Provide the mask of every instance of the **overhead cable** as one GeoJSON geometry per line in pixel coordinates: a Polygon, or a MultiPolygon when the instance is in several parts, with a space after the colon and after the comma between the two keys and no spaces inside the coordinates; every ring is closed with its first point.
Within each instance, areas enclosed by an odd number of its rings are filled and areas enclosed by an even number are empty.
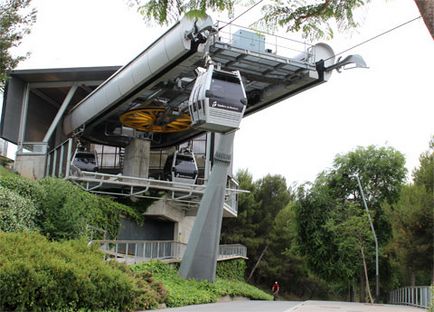
{"type": "Polygon", "coordinates": [[[226,24],[219,28],[219,30],[221,30],[232,23],[239,18],[251,10],[258,5],[264,1],[265,0],[261,0],[259,1],[253,5],[237,16],[231,20],[226,24]]]}
{"type": "Polygon", "coordinates": [[[412,19],[396,26],[375,36],[370,38],[355,45],[338,53],[337,53],[330,57],[325,60],[326,61],[331,59],[346,52],[369,42],[380,37],[393,31],[410,23],[415,21],[420,18],[422,17],[420,16],[417,17],[412,19]]]}

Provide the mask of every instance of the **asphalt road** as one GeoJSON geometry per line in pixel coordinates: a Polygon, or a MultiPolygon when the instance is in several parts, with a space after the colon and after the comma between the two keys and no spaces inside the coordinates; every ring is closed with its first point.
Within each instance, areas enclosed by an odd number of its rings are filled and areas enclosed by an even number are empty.
{"type": "Polygon", "coordinates": [[[295,301],[234,301],[232,302],[227,302],[210,304],[194,305],[177,308],[172,308],[162,309],[158,311],[165,312],[285,312],[289,310],[293,307],[300,303],[295,301]]]}
{"type": "Polygon", "coordinates": [[[234,301],[232,302],[227,302],[211,304],[194,305],[177,308],[160,309],[161,312],[338,312],[422,312],[427,311],[424,309],[406,306],[379,304],[356,303],[344,302],[320,301],[307,301],[303,302],[287,301],[234,301]]]}

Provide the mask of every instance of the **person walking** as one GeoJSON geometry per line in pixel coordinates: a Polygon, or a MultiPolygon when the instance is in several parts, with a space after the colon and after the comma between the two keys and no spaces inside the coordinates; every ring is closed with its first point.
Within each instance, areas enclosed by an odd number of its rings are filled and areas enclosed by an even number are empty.
{"type": "Polygon", "coordinates": [[[280,290],[280,286],[277,281],[275,281],[271,289],[272,291],[274,301],[275,300],[277,300],[279,291],[280,290]]]}

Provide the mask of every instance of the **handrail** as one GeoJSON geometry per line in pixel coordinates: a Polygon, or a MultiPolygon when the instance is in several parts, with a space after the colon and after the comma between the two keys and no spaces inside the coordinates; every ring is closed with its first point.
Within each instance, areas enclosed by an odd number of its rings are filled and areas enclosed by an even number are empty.
{"type": "MultiPolygon", "coordinates": [[[[200,201],[200,198],[205,191],[206,185],[201,185],[178,182],[128,176],[117,175],[94,172],[81,171],[79,175],[69,175],[68,179],[78,184],[84,189],[93,193],[118,196],[133,196],[139,198],[148,198],[161,199],[144,193],[149,189],[159,190],[173,193],[176,192],[183,193],[180,197],[170,196],[165,199],[172,200],[177,202],[197,205],[200,201]],[[107,189],[108,185],[113,189],[107,189]],[[188,198],[183,196],[189,194],[188,198]]],[[[249,191],[243,190],[238,188],[237,184],[232,182],[225,190],[226,201],[224,208],[237,215],[237,193],[248,193],[249,191]]]]}
{"type": "MultiPolygon", "coordinates": [[[[187,244],[180,242],[168,240],[154,240],[150,241],[144,240],[91,240],[88,245],[99,244],[100,248],[107,258],[113,258],[117,261],[129,264],[144,262],[156,259],[174,261],[180,261],[184,254],[187,244]]],[[[220,245],[218,260],[220,260],[239,257],[246,258],[247,252],[247,248],[240,244],[232,244],[230,245],[220,245]]]]}
{"type": "Polygon", "coordinates": [[[424,308],[428,308],[433,305],[432,290],[432,286],[410,286],[408,287],[404,287],[394,290],[389,293],[389,303],[394,304],[400,304],[407,305],[424,308]]]}

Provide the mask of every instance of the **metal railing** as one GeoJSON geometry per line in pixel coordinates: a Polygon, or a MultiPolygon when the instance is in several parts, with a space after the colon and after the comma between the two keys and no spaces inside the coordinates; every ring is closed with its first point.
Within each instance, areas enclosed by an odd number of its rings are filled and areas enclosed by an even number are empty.
{"type": "Polygon", "coordinates": [[[218,33],[218,41],[224,43],[235,46],[238,46],[240,42],[245,43],[250,43],[249,48],[250,52],[256,52],[285,57],[303,60],[306,62],[311,61],[312,63],[315,59],[313,53],[312,45],[304,41],[296,40],[259,30],[255,30],[231,23],[229,24],[222,21],[217,21],[217,28],[221,29],[218,33]]]}
{"type": "Polygon", "coordinates": [[[45,155],[47,152],[48,144],[44,142],[22,142],[24,143],[18,145],[17,150],[17,155],[45,155]]]}
{"type": "Polygon", "coordinates": [[[48,152],[46,170],[46,176],[59,177],[63,177],[68,178],[69,174],[70,174],[72,153],[73,147],[73,140],[74,139],[70,138],[58,145],[48,152]]]}
{"type": "MultiPolygon", "coordinates": [[[[200,185],[177,182],[158,180],[150,178],[142,178],[93,172],[80,171],[78,174],[73,172],[66,178],[75,182],[87,191],[98,194],[133,197],[140,198],[146,198],[161,199],[161,197],[156,197],[148,194],[149,189],[170,192],[174,195],[165,199],[187,204],[198,205],[201,197],[205,191],[206,185],[200,185]]],[[[231,182],[231,186],[236,188],[226,188],[226,196],[225,209],[235,214],[237,214],[236,195],[247,191],[239,189],[235,182],[231,182]]]]}
{"type": "Polygon", "coordinates": [[[432,287],[428,286],[415,286],[413,287],[405,287],[394,290],[389,293],[389,303],[394,304],[400,304],[413,306],[423,308],[428,308],[432,306],[432,287]]]}
{"type": "MultiPolygon", "coordinates": [[[[89,242],[89,245],[98,244],[100,248],[106,256],[108,258],[129,264],[144,262],[152,260],[169,260],[180,261],[184,255],[187,245],[184,243],[173,241],[162,241],[126,240],[94,240],[89,242]]],[[[238,244],[231,245],[219,245],[219,260],[236,257],[246,257],[247,251],[245,246],[238,244]]]]}
{"type": "Polygon", "coordinates": [[[229,258],[236,257],[240,257],[247,258],[247,247],[243,245],[239,244],[228,244],[226,245],[220,245],[219,248],[219,259],[229,258]]]}

